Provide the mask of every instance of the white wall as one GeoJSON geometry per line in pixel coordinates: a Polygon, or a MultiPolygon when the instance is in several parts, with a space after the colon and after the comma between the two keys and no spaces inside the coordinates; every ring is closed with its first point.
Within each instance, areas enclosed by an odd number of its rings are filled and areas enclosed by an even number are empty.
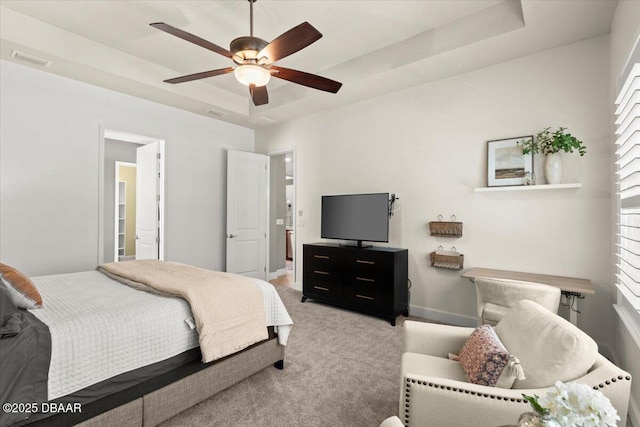
{"type": "MultiPolygon", "coordinates": [[[[617,88],[618,80],[627,64],[630,54],[640,34],[640,2],[634,1],[619,1],[612,23],[610,38],[610,76],[609,81],[610,95],[609,99],[611,132],[612,136],[610,145],[611,151],[615,151],[614,144],[614,102],[617,95],[617,88]]],[[[636,330],[627,317],[623,318],[616,315],[614,319],[615,334],[614,353],[617,362],[626,370],[632,374],[632,394],[629,409],[629,414],[635,426],[640,426],[640,330],[636,330]]],[[[614,198],[612,202],[613,211],[615,212],[617,202],[614,198]]],[[[617,280],[613,275],[610,280],[613,284],[617,280]]],[[[611,240],[615,242],[615,238],[611,240]]]]}
{"type": "Polygon", "coordinates": [[[269,157],[270,165],[270,174],[269,207],[270,211],[269,218],[269,275],[272,277],[278,277],[278,272],[286,268],[286,248],[285,244],[286,240],[285,222],[286,214],[286,165],[285,160],[286,154],[280,154],[269,157]],[[283,220],[283,224],[279,225],[275,222],[279,219],[283,220]]]}
{"type": "MultiPolygon", "coordinates": [[[[596,295],[581,302],[580,326],[600,342],[608,345],[612,336],[610,238],[610,177],[608,83],[608,37],[603,36],[321,113],[256,131],[256,150],[263,152],[297,146],[297,210],[304,210],[304,226],[298,226],[298,265],[302,265],[301,244],[320,240],[320,196],[324,194],[389,191],[398,194],[400,211],[391,220],[390,245],[409,249],[409,275],[412,282],[411,301],[414,312],[453,321],[471,323],[475,321],[475,288],[458,273],[429,267],[428,254],[440,245],[448,248],[455,245],[465,256],[465,267],[484,267],[590,278],[596,289],[596,295]],[[474,193],[472,188],[486,186],[486,147],[489,140],[533,134],[547,126],[565,126],[589,146],[586,157],[565,156],[565,181],[580,181],[584,186],[580,190],[474,193]],[[464,224],[464,235],[460,240],[429,237],[427,223],[441,214],[447,218],[454,213],[464,224]]],[[[543,176],[540,159],[536,159],[539,178],[543,176]]],[[[303,271],[299,268],[296,280],[300,286],[303,271]]]]}
{"type": "Polygon", "coordinates": [[[2,60],[0,67],[0,225],[0,259],[31,275],[90,270],[96,267],[98,248],[98,155],[101,125],[111,129],[166,139],[166,259],[188,263],[208,268],[224,269],[225,219],[225,148],[253,151],[253,131],[248,129],[11,63],[2,60]]]}

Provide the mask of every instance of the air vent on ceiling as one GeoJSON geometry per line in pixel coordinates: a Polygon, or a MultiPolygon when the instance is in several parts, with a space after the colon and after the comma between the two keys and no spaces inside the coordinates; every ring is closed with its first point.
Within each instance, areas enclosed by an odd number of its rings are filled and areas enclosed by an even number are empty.
{"type": "Polygon", "coordinates": [[[255,124],[264,125],[269,125],[275,123],[276,121],[272,119],[263,116],[260,116],[252,118],[249,121],[255,124]]]}
{"type": "Polygon", "coordinates": [[[223,117],[229,114],[226,112],[210,109],[208,111],[207,109],[207,114],[217,117],[223,117]]]}
{"type": "Polygon", "coordinates": [[[20,51],[12,50],[11,57],[15,58],[15,59],[30,63],[31,64],[40,66],[45,67],[49,67],[52,63],[52,61],[21,52],[20,51]]]}

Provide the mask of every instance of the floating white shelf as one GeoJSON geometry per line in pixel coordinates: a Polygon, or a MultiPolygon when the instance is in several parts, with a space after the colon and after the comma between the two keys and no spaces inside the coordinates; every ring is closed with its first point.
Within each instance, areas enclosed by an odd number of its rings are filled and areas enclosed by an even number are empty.
{"type": "Polygon", "coordinates": [[[512,191],[518,191],[541,190],[568,189],[579,188],[583,185],[580,183],[567,183],[565,184],[545,184],[541,185],[519,186],[489,187],[474,188],[474,192],[489,192],[512,191]]]}

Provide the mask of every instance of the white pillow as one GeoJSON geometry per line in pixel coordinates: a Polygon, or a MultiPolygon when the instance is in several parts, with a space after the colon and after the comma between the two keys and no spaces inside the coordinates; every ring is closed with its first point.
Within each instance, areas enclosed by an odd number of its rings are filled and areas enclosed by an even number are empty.
{"type": "Polygon", "coordinates": [[[552,313],[537,303],[527,300],[521,300],[499,321],[494,330],[506,348],[518,358],[527,378],[523,380],[516,379],[513,388],[542,388],[552,386],[555,381],[567,382],[585,375],[595,362],[598,352],[598,347],[594,340],[574,325],[561,317],[552,313]]]}

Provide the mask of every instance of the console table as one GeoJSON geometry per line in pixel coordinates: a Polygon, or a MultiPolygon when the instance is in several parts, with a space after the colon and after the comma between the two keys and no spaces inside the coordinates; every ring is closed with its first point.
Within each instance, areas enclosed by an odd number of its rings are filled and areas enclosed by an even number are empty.
{"type": "Polygon", "coordinates": [[[502,279],[545,284],[559,288],[564,296],[570,301],[570,322],[577,326],[577,315],[579,312],[577,308],[577,299],[584,299],[585,295],[594,295],[595,291],[590,280],[586,279],[530,273],[519,272],[481,268],[471,268],[463,273],[462,276],[469,279],[473,282],[475,278],[502,279]],[[574,301],[576,306],[573,306],[574,301]]]}
{"type": "Polygon", "coordinates": [[[408,250],[388,247],[378,247],[360,248],[353,246],[344,246],[328,243],[303,244],[303,291],[302,302],[310,299],[385,318],[394,326],[399,313],[408,316],[408,250]]]}

